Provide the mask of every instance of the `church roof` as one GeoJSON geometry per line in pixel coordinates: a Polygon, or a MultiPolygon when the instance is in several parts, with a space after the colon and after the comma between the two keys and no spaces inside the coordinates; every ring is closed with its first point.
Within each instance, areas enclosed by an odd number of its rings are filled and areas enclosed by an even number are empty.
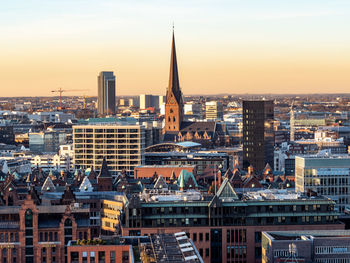
{"type": "Polygon", "coordinates": [[[211,121],[205,122],[193,122],[185,121],[181,123],[180,131],[183,132],[205,132],[205,130],[208,134],[210,133],[214,133],[215,131],[216,126],[216,122],[211,121]]]}

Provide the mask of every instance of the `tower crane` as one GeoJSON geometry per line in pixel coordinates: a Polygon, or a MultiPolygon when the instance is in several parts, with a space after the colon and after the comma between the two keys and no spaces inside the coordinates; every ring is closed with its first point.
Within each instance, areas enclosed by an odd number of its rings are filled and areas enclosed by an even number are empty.
{"type": "Polygon", "coordinates": [[[60,109],[62,109],[62,93],[65,92],[69,92],[84,91],[88,91],[85,89],[69,90],[63,90],[61,87],[57,90],[52,90],[51,92],[55,93],[59,93],[60,99],[59,97],[60,101],[60,109]]]}

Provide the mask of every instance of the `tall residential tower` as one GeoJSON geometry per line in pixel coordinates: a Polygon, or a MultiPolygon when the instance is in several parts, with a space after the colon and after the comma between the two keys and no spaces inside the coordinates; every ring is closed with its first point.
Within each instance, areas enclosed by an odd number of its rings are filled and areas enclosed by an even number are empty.
{"type": "Polygon", "coordinates": [[[273,168],[274,164],[274,132],[273,128],[274,120],[274,102],[270,100],[261,100],[257,101],[243,101],[243,168],[248,168],[251,164],[257,172],[261,172],[263,170],[267,163],[273,168]]]}
{"type": "Polygon", "coordinates": [[[98,79],[98,113],[100,116],[111,115],[115,114],[116,110],[116,102],[115,81],[115,77],[112,71],[104,71],[99,74],[98,79]]]}

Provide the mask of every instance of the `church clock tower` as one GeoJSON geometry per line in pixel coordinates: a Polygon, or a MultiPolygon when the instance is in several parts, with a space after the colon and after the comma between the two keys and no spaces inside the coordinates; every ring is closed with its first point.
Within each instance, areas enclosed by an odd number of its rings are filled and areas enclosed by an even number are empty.
{"type": "Polygon", "coordinates": [[[171,55],[170,71],[169,80],[169,84],[167,90],[166,96],[165,113],[165,132],[179,132],[180,130],[181,124],[183,120],[184,110],[182,93],[180,88],[179,81],[177,63],[175,44],[175,40],[174,31],[173,32],[172,44],[171,55]]]}

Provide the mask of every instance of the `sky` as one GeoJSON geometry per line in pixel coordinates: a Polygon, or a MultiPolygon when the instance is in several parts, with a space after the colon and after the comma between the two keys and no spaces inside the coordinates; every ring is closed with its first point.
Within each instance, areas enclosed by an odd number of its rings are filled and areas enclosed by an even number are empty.
{"type": "Polygon", "coordinates": [[[0,97],[11,96],[43,96],[52,95],[51,91],[60,88],[79,91],[65,92],[67,96],[80,95],[93,96],[97,94],[97,76],[100,71],[114,71],[117,79],[116,95],[164,94],[168,83],[170,60],[172,25],[175,24],[175,32],[180,84],[185,95],[195,94],[282,93],[350,93],[350,0],[344,0],[149,0],[13,0],[0,2],[0,97]]]}

